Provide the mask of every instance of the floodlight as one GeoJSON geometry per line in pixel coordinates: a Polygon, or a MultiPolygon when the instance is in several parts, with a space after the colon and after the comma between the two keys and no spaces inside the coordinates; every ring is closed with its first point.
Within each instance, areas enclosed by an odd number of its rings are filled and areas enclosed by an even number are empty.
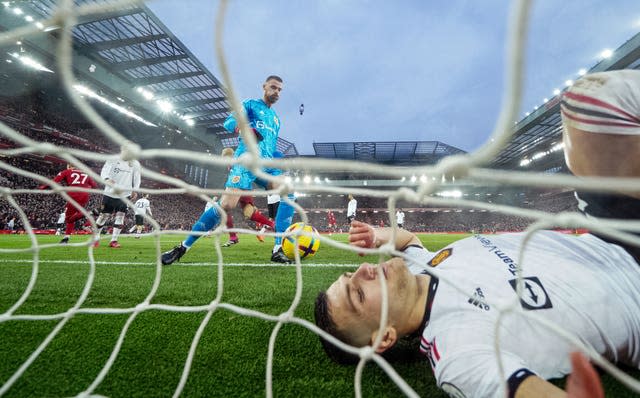
{"type": "Polygon", "coordinates": [[[32,16],[28,15],[26,15],[25,18],[26,21],[29,22],[33,22],[34,20],[34,18],[32,16]]]}
{"type": "Polygon", "coordinates": [[[160,100],[156,102],[161,111],[165,113],[168,112],[169,112],[173,109],[173,105],[169,102],[164,100],[160,100]]]}
{"type": "Polygon", "coordinates": [[[14,14],[18,15],[22,15],[23,13],[23,12],[20,8],[16,7],[13,10],[14,14]]]}
{"type": "Polygon", "coordinates": [[[610,57],[613,55],[613,51],[610,49],[604,49],[600,54],[601,57],[605,59],[611,58],[610,57]]]}
{"type": "Polygon", "coordinates": [[[556,88],[555,90],[554,88],[553,94],[557,96],[558,95],[562,92],[560,90],[556,88]]]}
{"type": "Polygon", "coordinates": [[[586,75],[587,71],[585,68],[582,68],[578,71],[578,75],[581,76],[582,76],[586,75]]]}
{"type": "Polygon", "coordinates": [[[566,80],[565,83],[566,86],[572,86],[574,82],[575,81],[568,79],[570,80],[566,80]]]}
{"type": "Polygon", "coordinates": [[[305,184],[309,184],[311,181],[311,177],[307,175],[305,177],[304,175],[303,181],[305,184]]]}
{"type": "Polygon", "coordinates": [[[189,126],[193,126],[195,125],[195,121],[192,119],[186,119],[186,124],[189,126]]]}

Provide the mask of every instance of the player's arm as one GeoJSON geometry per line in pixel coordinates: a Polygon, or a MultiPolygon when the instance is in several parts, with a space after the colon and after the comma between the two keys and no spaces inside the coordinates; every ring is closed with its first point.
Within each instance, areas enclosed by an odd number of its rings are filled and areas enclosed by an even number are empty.
{"type": "MultiPolygon", "coordinates": [[[[234,113],[231,113],[224,121],[223,126],[228,132],[239,134],[240,130],[234,113]]],[[[243,106],[246,115],[251,114],[249,109],[250,105],[249,101],[244,101],[243,106]]],[[[263,138],[262,134],[258,132],[255,128],[251,127],[258,141],[262,141],[263,138]]],[[[250,123],[250,119],[248,122],[250,123]]]]}
{"type": "MultiPolygon", "coordinates": [[[[349,232],[349,241],[351,245],[364,248],[376,248],[390,241],[392,237],[392,228],[387,227],[374,229],[371,225],[355,220],[351,224],[349,232]]],[[[395,238],[395,249],[400,251],[411,245],[416,245],[422,247],[422,244],[416,235],[402,228],[397,228],[395,238]]]]}
{"type": "Polygon", "coordinates": [[[103,166],[101,170],[100,177],[106,181],[110,180],[110,178],[113,166],[116,163],[112,160],[107,160],[103,166]]]}
{"type": "Polygon", "coordinates": [[[515,398],[544,397],[557,398],[604,398],[604,391],[600,382],[600,379],[595,369],[584,355],[578,352],[571,353],[572,373],[569,377],[566,384],[566,392],[553,385],[547,381],[536,376],[530,376],[521,383],[515,394],[515,398]]]}

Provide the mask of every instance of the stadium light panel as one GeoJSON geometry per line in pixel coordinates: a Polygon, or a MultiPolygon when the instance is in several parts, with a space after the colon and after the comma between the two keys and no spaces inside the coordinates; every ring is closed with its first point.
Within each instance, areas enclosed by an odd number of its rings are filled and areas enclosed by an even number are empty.
{"type": "Polygon", "coordinates": [[[587,74],[587,70],[585,68],[581,68],[578,72],[579,77],[580,76],[583,76],[587,74]]]}
{"type": "Polygon", "coordinates": [[[572,86],[574,82],[575,81],[568,79],[570,80],[566,80],[565,83],[566,86],[572,86]]]}
{"type": "Polygon", "coordinates": [[[29,22],[33,22],[34,20],[34,18],[32,16],[28,15],[26,15],[25,18],[26,21],[29,22]]]}
{"type": "Polygon", "coordinates": [[[165,113],[170,112],[173,110],[173,105],[169,102],[164,100],[160,100],[156,102],[161,111],[165,113]]]}
{"type": "Polygon", "coordinates": [[[554,88],[553,94],[557,96],[558,95],[562,92],[560,90],[556,88],[555,90],[554,88]]]}
{"type": "Polygon", "coordinates": [[[17,7],[16,6],[13,10],[14,14],[18,15],[22,15],[23,13],[22,9],[21,9],[17,7]]]}
{"type": "Polygon", "coordinates": [[[10,6],[10,2],[6,1],[2,2],[2,3],[6,9],[7,8],[10,6]]]}
{"type": "Polygon", "coordinates": [[[311,177],[307,175],[305,177],[304,175],[303,181],[305,184],[309,184],[311,181],[311,177]]]}
{"type": "Polygon", "coordinates": [[[72,87],[82,95],[89,97],[98,101],[121,113],[142,123],[149,126],[158,127],[154,124],[149,122],[143,118],[136,114],[126,109],[119,105],[114,103],[103,97],[99,95],[89,88],[81,84],[77,84],[72,87]]]}
{"type": "Polygon", "coordinates": [[[415,175],[411,177],[411,182],[413,182],[411,183],[416,182],[417,178],[415,175]]]}
{"type": "Polygon", "coordinates": [[[36,22],[35,24],[37,28],[40,28],[38,29],[44,30],[44,25],[40,22],[36,22]]]}
{"type": "Polygon", "coordinates": [[[291,183],[292,181],[291,177],[289,176],[285,176],[284,181],[287,183],[291,183]]]}
{"type": "Polygon", "coordinates": [[[604,49],[600,54],[601,57],[605,59],[611,58],[610,57],[613,55],[613,51],[610,49],[604,49]]]}
{"type": "Polygon", "coordinates": [[[193,126],[195,125],[195,121],[192,119],[186,119],[186,124],[189,126],[193,126]]]}
{"type": "Polygon", "coordinates": [[[544,99],[543,97],[543,103],[547,103],[549,100],[549,99],[545,97],[544,99]]]}

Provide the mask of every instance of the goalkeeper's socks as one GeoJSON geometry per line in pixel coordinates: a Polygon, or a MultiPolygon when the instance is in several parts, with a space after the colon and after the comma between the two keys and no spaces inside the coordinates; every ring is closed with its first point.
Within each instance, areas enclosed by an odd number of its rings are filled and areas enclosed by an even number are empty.
{"type": "MultiPolygon", "coordinates": [[[[292,205],[283,200],[279,204],[275,219],[275,232],[278,233],[285,232],[287,228],[291,225],[295,209],[292,205]]],[[[281,245],[282,241],[282,237],[278,235],[275,239],[275,245],[281,245]]],[[[286,196],[289,200],[294,201],[296,196],[290,193],[286,196]]]]}
{"type": "Polygon", "coordinates": [[[273,248],[272,253],[275,253],[279,251],[281,247],[281,244],[275,244],[273,248]]]}
{"type": "MultiPolygon", "coordinates": [[[[216,227],[220,220],[220,216],[218,212],[214,206],[203,212],[198,220],[193,226],[191,232],[206,232],[216,227]]],[[[197,234],[198,235],[190,235],[183,241],[182,246],[189,248],[199,239],[201,235],[197,234]]]]}

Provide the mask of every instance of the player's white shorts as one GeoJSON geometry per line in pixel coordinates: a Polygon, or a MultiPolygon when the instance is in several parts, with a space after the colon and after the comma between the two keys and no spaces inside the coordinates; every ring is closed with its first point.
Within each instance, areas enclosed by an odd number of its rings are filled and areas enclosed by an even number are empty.
{"type": "Polygon", "coordinates": [[[561,112],[564,124],[570,127],[584,131],[601,134],[640,135],[640,70],[617,70],[586,75],[574,83],[563,95],[561,103],[561,112]]]}

